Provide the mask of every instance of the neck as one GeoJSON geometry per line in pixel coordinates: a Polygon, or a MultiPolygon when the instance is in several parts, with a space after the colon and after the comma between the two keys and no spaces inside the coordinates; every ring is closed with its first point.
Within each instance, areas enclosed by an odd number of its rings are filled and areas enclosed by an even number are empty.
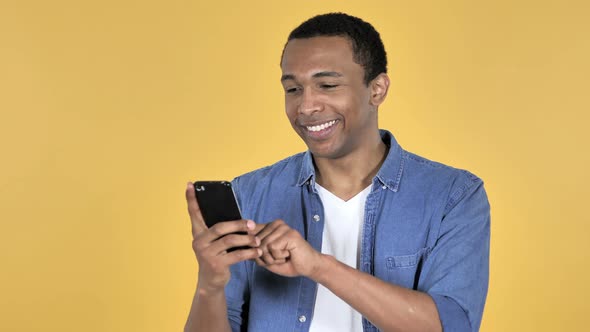
{"type": "Polygon", "coordinates": [[[329,191],[340,198],[346,201],[353,197],[371,184],[373,179],[384,161],[388,152],[388,148],[382,141],[378,134],[378,140],[374,140],[364,148],[358,149],[353,153],[338,159],[314,158],[316,169],[316,182],[329,191]]]}

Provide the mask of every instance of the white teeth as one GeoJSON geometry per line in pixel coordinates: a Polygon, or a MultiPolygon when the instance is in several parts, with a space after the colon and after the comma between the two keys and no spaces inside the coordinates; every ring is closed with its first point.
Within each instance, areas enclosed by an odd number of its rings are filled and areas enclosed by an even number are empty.
{"type": "Polygon", "coordinates": [[[333,120],[326,123],[320,125],[312,126],[306,126],[306,127],[309,131],[316,132],[330,127],[336,123],[336,120],[333,120]]]}

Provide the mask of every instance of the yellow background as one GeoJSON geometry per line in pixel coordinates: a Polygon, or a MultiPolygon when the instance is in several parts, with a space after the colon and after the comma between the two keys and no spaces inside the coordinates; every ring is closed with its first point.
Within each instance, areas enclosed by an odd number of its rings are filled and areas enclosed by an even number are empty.
{"type": "Polygon", "coordinates": [[[283,94],[279,82],[279,57],[288,32],[307,17],[329,11],[345,11],[373,23],[384,39],[390,62],[391,87],[389,97],[380,110],[380,126],[392,130],[403,147],[431,159],[470,170],[485,180],[492,207],[491,282],[481,331],[583,331],[587,325],[590,290],[589,146],[590,6],[584,1],[191,1],[148,1],[0,0],[0,331],[181,331],[195,288],[197,267],[192,251],[189,221],[185,212],[184,191],[186,181],[198,179],[226,179],[268,164],[305,148],[291,129],[283,113],[283,94]]]}

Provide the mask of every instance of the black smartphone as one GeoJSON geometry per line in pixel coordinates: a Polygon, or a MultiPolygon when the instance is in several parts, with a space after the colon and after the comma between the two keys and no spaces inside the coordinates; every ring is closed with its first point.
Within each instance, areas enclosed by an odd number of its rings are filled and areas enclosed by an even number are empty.
{"type": "MultiPolygon", "coordinates": [[[[208,228],[212,227],[219,222],[238,220],[243,219],[232,188],[231,182],[225,181],[196,181],[194,185],[196,197],[205,223],[208,228]]],[[[228,250],[228,252],[239,249],[244,249],[250,247],[236,247],[228,250]]],[[[247,234],[244,231],[237,234],[247,234]]]]}

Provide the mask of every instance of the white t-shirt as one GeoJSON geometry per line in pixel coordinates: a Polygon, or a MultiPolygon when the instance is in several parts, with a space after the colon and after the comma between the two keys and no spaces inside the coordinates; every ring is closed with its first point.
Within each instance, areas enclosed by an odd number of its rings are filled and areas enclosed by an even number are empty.
{"type": "MultiPolygon", "coordinates": [[[[354,268],[358,268],[360,239],[364,216],[365,202],[372,186],[366,188],[348,201],[344,201],[316,183],[317,189],[324,208],[324,228],[322,236],[322,253],[334,256],[337,260],[354,268]]],[[[362,316],[345,302],[321,285],[318,285],[313,317],[309,332],[327,332],[331,331],[338,332],[362,332],[362,316]]]]}

